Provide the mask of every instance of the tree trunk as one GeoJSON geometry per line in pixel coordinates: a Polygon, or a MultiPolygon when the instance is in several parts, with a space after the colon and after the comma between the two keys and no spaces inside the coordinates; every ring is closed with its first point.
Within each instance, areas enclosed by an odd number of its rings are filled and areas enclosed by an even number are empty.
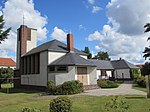
{"type": "Polygon", "coordinates": [[[0,90],[2,88],[0,83],[0,90]]]}
{"type": "Polygon", "coordinates": [[[145,78],[147,79],[146,82],[147,94],[147,98],[150,98],[150,75],[149,75],[145,78]]]}

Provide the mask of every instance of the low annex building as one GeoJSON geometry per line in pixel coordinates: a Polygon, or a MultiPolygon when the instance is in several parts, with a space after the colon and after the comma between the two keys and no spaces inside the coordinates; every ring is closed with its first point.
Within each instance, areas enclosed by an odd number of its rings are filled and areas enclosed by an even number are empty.
{"type": "Polygon", "coordinates": [[[15,87],[21,86],[40,87],[45,87],[47,86],[47,82],[50,80],[54,81],[57,85],[61,84],[66,81],[77,80],[78,80],[84,84],[82,85],[93,85],[97,83],[96,80],[96,65],[95,65],[88,60],[87,59],[87,54],[75,48],[74,47],[74,42],[73,38],[74,38],[73,34],[68,34],[67,37],[67,45],[57,40],[53,40],[45,43],[39,46],[36,46],[36,29],[29,28],[22,24],[18,30],[17,51],[17,69],[15,72],[15,77],[20,77],[20,80],[16,81],[15,82],[15,87]]]}
{"type": "Polygon", "coordinates": [[[16,67],[16,62],[14,61],[10,58],[0,58],[0,68],[10,68],[15,69],[16,67]]]}
{"type": "Polygon", "coordinates": [[[119,60],[105,61],[107,60],[93,60],[95,59],[89,60],[94,63],[97,67],[97,79],[103,79],[118,80],[132,80],[133,78],[133,71],[134,69],[138,69],[140,68],[135,65],[125,60],[120,58],[119,60]]]}

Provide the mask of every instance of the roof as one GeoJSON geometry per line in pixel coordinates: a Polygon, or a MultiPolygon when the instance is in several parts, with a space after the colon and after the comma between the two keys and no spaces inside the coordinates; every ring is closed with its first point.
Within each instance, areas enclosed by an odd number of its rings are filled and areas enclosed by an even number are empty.
{"type": "Polygon", "coordinates": [[[110,61],[102,60],[90,59],[89,61],[93,62],[93,64],[97,66],[97,69],[105,69],[106,70],[107,69],[112,70],[110,69],[114,69],[110,61]]]}
{"type": "Polygon", "coordinates": [[[75,53],[70,52],[68,53],[55,61],[48,65],[51,66],[59,66],[63,65],[72,66],[96,66],[94,64],[87,60],[88,59],[83,58],[77,54],[75,53]]]}
{"type": "MultiPolygon", "coordinates": [[[[48,50],[48,51],[61,52],[65,52],[65,53],[69,52],[67,49],[67,45],[57,40],[53,40],[48,42],[47,42],[31,50],[24,55],[25,56],[37,53],[48,50]]],[[[74,47],[74,52],[82,55],[87,55],[87,54],[83,52],[78,50],[75,48],[74,47]]]]}
{"type": "Polygon", "coordinates": [[[123,59],[121,60],[117,60],[111,61],[112,65],[115,69],[136,69],[140,68],[131,63],[123,59]]]}
{"type": "Polygon", "coordinates": [[[140,64],[136,65],[137,67],[142,68],[144,67],[144,64],[140,64]]]}
{"type": "Polygon", "coordinates": [[[16,63],[10,58],[0,58],[0,66],[16,66],[16,63]]]}

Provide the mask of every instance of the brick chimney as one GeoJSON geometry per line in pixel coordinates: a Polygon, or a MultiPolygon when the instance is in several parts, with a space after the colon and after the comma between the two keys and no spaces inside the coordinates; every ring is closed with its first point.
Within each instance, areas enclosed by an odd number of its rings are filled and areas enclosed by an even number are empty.
{"type": "Polygon", "coordinates": [[[74,50],[74,38],[73,40],[74,36],[73,34],[67,34],[67,48],[69,52],[73,52],[74,50]]]}

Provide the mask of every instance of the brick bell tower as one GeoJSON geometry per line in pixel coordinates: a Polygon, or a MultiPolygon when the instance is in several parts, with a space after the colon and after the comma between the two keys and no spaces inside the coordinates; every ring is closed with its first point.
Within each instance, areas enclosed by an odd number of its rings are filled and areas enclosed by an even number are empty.
{"type": "Polygon", "coordinates": [[[36,44],[37,42],[36,31],[38,30],[31,28],[30,28],[24,25],[21,25],[20,28],[17,29],[17,53],[16,57],[17,56],[16,60],[17,64],[16,65],[16,69],[20,69],[21,56],[28,52],[29,51],[37,46],[36,44]]]}
{"type": "Polygon", "coordinates": [[[36,44],[37,42],[36,29],[30,28],[25,25],[21,25],[20,28],[17,29],[17,47],[16,62],[16,70],[14,72],[14,87],[17,88],[21,87],[21,56],[22,56],[29,51],[37,46],[36,44]]]}

